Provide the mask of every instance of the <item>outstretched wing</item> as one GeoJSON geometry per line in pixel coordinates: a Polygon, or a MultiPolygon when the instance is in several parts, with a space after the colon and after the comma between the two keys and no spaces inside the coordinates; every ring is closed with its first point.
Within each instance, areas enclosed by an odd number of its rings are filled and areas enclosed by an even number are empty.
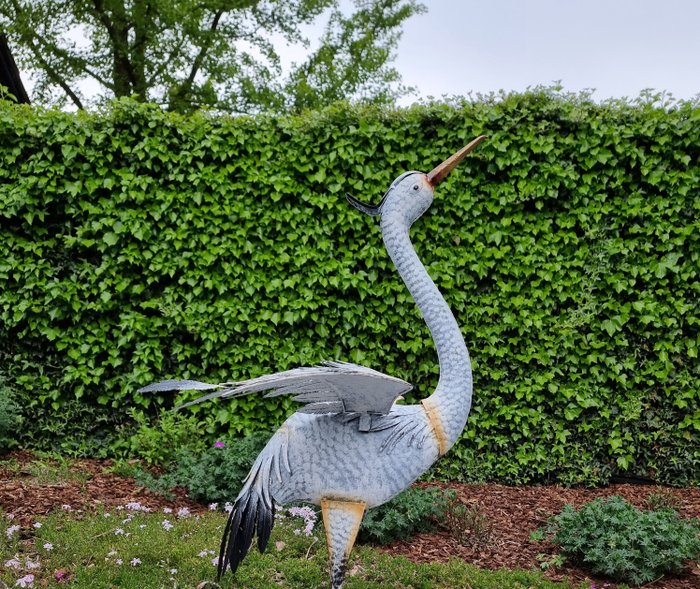
{"type": "Polygon", "coordinates": [[[182,407],[219,397],[226,398],[242,396],[256,392],[269,391],[264,397],[294,394],[293,399],[306,405],[298,411],[306,413],[320,413],[343,414],[346,421],[360,417],[360,430],[369,431],[372,415],[387,415],[397,397],[413,389],[412,385],[402,380],[359,365],[343,362],[325,362],[320,366],[298,368],[239,382],[211,384],[190,380],[168,380],[142,388],[138,392],[159,392],[173,390],[214,390],[182,407]]]}

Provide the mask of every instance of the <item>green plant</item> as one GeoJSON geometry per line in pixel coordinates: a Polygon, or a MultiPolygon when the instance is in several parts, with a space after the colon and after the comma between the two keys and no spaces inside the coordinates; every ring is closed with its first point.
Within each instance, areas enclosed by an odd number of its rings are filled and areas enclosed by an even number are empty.
{"type": "MultiPolygon", "coordinates": [[[[474,358],[474,402],[465,435],[437,465],[436,476],[471,481],[605,483],[616,472],[647,474],[662,483],[687,486],[700,484],[700,368],[697,335],[700,234],[696,226],[700,106],[652,101],[595,103],[590,97],[542,90],[392,111],[341,106],[296,117],[177,116],[156,106],[118,101],[97,114],[36,110],[0,103],[0,367],[11,376],[25,418],[26,445],[75,453],[112,451],[113,436],[133,407],[153,415],[197,394],[139,396],[138,387],[165,378],[237,380],[329,359],[347,359],[378,368],[417,384],[407,402],[426,397],[438,383],[437,364],[430,336],[384,250],[376,227],[346,206],[344,193],[379,193],[404,169],[428,169],[481,132],[491,138],[440,187],[434,206],[411,233],[417,249],[456,314],[474,358]]],[[[188,407],[212,436],[240,435],[279,426],[295,404],[289,399],[249,397],[188,407]]]]}
{"type": "Polygon", "coordinates": [[[439,523],[443,521],[446,509],[455,496],[454,492],[442,490],[438,488],[428,488],[410,487],[385,504],[367,511],[360,527],[358,538],[361,542],[370,542],[380,544],[387,544],[397,540],[406,539],[417,533],[430,531],[435,529],[439,523]]]}
{"type": "Polygon", "coordinates": [[[649,493],[645,501],[645,506],[648,510],[652,511],[664,509],[678,510],[681,504],[681,502],[678,496],[668,489],[661,489],[661,490],[649,493]]]}
{"type": "Polygon", "coordinates": [[[119,442],[120,430],[125,426],[127,419],[126,410],[118,411],[102,406],[96,406],[77,399],[71,399],[61,404],[48,404],[37,406],[36,401],[21,395],[24,422],[19,435],[20,442],[23,447],[58,455],[77,457],[105,458],[113,454],[113,448],[119,442]]]}
{"type": "Polygon", "coordinates": [[[18,430],[22,421],[19,404],[15,401],[15,396],[12,390],[0,379],[0,454],[3,454],[17,445],[18,439],[18,430]]]}
{"type": "Polygon", "coordinates": [[[126,443],[130,455],[140,459],[149,465],[169,466],[179,453],[186,449],[195,454],[203,452],[207,445],[203,422],[195,416],[178,412],[168,411],[161,412],[155,421],[149,419],[143,411],[133,409],[129,412],[135,423],[136,431],[130,435],[126,443]]]}
{"type": "Polygon", "coordinates": [[[700,558],[700,523],[696,520],[683,520],[673,510],[640,511],[619,497],[615,496],[606,499],[596,499],[577,511],[571,505],[567,505],[562,512],[550,521],[549,531],[552,535],[552,542],[560,546],[566,556],[582,563],[594,573],[635,585],[647,583],[666,575],[680,572],[685,562],[700,558]]]}
{"type": "Polygon", "coordinates": [[[537,558],[540,562],[540,566],[541,570],[545,571],[550,569],[554,569],[558,568],[562,566],[566,563],[566,558],[562,555],[558,555],[550,556],[543,553],[537,554],[537,558]]]}
{"type": "Polygon", "coordinates": [[[167,494],[168,490],[178,486],[185,488],[192,499],[204,503],[233,501],[240,490],[243,480],[271,435],[269,432],[259,432],[240,439],[227,439],[216,443],[202,452],[197,452],[190,449],[181,450],[176,454],[170,467],[164,475],[156,476],[144,471],[136,476],[136,481],[156,491],[167,494]]]}
{"type": "MultiPolygon", "coordinates": [[[[10,563],[0,568],[0,586],[17,587],[17,580],[28,574],[35,575],[33,586],[54,589],[91,589],[113,587],[129,589],[172,587],[211,589],[227,587],[244,587],[248,589],[266,589],[283,586],[299,589],[316,589],[327,586],[327,553],[321,530],[312,537],[296,533],[300,523],[294,518],[277,519],[268,548],[262,555],[253,547],[233,579],[229,572],[219,585],[214,582],[216,570],[212,560],[218,557],[218,543],[227,515],[215,512],[205,512],[196,517],[178,517],[176,513],[129,511],[128,518],[105,517],[100,511],[77,514],[60,511],[45,517],[37,516],[42,528],[29,528],[7,535],[7,528],[13,523],[0,515],[0,563],[10,563]]],[[[574,584],[550,581],[537,572],[501,569],[497,571],[483,570],[457,559],[441,562],[417,564],[405,558],[392,556],[368,546],[359,546],[354,552],[348,565],[353,571],[347,582],[347,589],[382,589],[386,588],[439,589],[471,588],[482,589],[573,589],[574,584]]]]}
{"type": "Polygon", "coordinates": [[[479,546],[487,543],[491,535],[493,526],[490,520],[483,511],[483,507],[477,504],[469,506],[462,503],[455,498],[447,503],[444,513],[444,518],[442,525],[453,537],[463,544],[471,546],[479,546]]]}

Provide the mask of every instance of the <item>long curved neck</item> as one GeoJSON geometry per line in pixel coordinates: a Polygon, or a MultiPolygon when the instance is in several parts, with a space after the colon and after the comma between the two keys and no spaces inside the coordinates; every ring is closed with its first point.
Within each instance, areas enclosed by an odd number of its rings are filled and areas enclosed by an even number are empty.
{"type": "Polygon", "coordinates": [[[409,227],[402,218],[382,216],[381,222],[382,234],[385,246],[400,275],[414,299],[432,335],[438,354],[440,369],[440,378],[437,388],[430,398],[430,404],[438,413],[444,432],[448,448],[452,446],[464,429],[471,405],[472,391],[472,381],[471,364],[467,348],[456,321],[448,305],[417,256],[409,237],[409,227]]]}

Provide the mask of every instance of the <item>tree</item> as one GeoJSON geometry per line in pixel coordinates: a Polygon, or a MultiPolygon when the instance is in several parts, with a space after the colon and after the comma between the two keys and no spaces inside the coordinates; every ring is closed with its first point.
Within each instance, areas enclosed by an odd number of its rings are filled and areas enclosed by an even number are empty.
{"type": "Polygon", "coordinates": [[[14,43],[18,63],[35,79],[33,100],[48,105],[71,103],[80,109],[114,97],[133,96],[140,100],[158,102],[172,110],[184,112],[205,106],[228,112],[293,111],[317,107],[342,98],[386,103],[407,92],[391,63],[404,21],[425,9],[417,0],[355,0],[352,14],[344,14],[340,0],[0,0],[0,26],[14,43]],[[325,17],[329,19],[320,43],[304,63],[294,64],[285,78],[277,46],[284,43],[311,47],[301,29],[325,17]],[[96,98],[86,99],[85,86],[98,87],[96,98]]]}

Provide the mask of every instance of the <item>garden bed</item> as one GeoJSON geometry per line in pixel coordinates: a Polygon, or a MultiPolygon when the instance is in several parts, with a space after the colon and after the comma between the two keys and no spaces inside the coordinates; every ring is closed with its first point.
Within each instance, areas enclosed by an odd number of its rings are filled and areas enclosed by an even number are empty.
{"type": "MultiPolygon", "coordinates": [[[[548,566],[558,553],[550,543],[533,541],[529,535],[569,503],[579,507],[595,498],[620,495],[639,508],[648,507],[650,499],[672,503],[683,517],[700,518],[700,489],[671,489],[652,486],[618,485],[595,489],[569,489],[556,486],[528,487],[510,487],[499,485],[471,485],[428,483],[424,486],[437,486],[453,489],[462,503],[478,508],[478,513],[486,517],[489,527],[469,542],[458,541],[446,531],[426,534],[379,548],[385,552],[404,556],[415,562],[445,561],[456,557],[486,569],[539,569],[544,565],[548,577],[555,580],[567,578],[576,582],[586,580],[600,588],[607,584],[612,589],[616,585],[602,579],[596,579],[572,565],[548,566]]],[[[110,472],[111,461],[81,460],[51,465],[45,458],[46,469],[28,452],[15,452],[3,458],[3,465],[0,469],[0,508],[24,526],[30,525],[34,518],[56,510],[90,511],[101,506],[109,507],[136,501],[153,509],[188,507],[192,513],[208,511],[206,507],[189,500],[184,492],[175,490],[173,501],[134,484],[133,480],[110,472]]],[[[678,578],[665,578],[644,586],[655,589],[696,589],[700,587],[700,570],[697,563],[678,578]]]]}

